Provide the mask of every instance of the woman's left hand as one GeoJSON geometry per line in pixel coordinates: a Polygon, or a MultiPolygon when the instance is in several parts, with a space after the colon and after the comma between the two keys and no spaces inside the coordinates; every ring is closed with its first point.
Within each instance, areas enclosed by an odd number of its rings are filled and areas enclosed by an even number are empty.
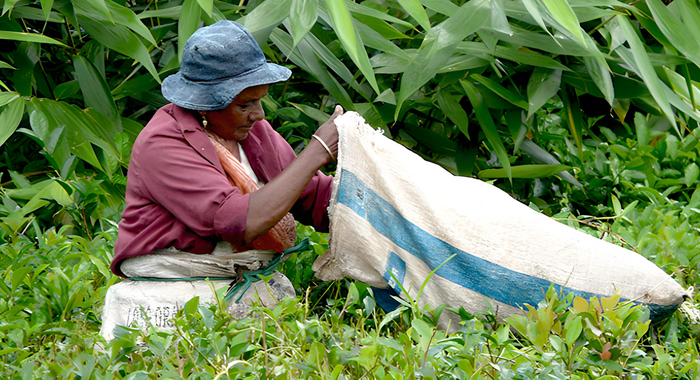
{"type": "MultiPolygon", "coordinates": [[[[334,112],[328,120],[322,124],[316,132],[315,135],[325,143],[329,151],[326,151],[326,147],[323,147],[327,160],[327,164],[337,159],[338,149],[338,132],[334,120],[345,112],[340,105],[336,105],[334,112]]],[[[315,142],[322,145],[319,141],[313,138],[310,144],[315,142]]]]}
{"type": "Polygon", "coordinates": [[[331,117],[319,127],[315,134],[319,138],[327,145],[330,154],[317,138],[312,138],[306,148],[283,171],[264,186],[250,194],[250,200],[246,223],[246,229],[244,235],[244,243],[249,243],[259,236],[267,231],[281,220],[291,208],[297,200],[306,186],[322,166],[335,160],[338,152],[338,133],[334,120],[344,112],[341,106],[336,106],[335,111],[331,117]]]}

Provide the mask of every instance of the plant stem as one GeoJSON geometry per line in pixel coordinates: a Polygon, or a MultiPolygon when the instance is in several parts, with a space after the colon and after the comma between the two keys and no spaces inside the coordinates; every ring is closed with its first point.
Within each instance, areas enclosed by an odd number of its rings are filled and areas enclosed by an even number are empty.
{"type": "Polygon", "coordinates": [[[265,319],[266,321],[265,313],[261,313],[262,319],[262,333],[263,347],[265,358],[265,377],[267,380],[269,372],[268,365],[269,367],[268,360],[269,360],[268,355],[266,340],[266,335],[265,319]]]}
{"type": "Polygon", "coordinates": [[[437,329],[436,327],[433,331],[433,333],[430,338],[426,348],[424,356],[422,365],[424,366],[426,365],[427,357],[430,346],[431,343],[437,331],[437,329]]]}

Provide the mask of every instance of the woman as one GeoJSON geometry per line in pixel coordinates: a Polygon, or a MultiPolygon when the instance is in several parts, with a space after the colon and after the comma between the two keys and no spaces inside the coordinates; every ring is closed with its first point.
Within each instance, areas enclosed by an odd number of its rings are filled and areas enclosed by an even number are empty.
{"type": "Polygon", "coordinates": [[[162,86],[162,93],[172,103],[160,109],[138,137],[133,148],[128,175],[126,198],[127,206],[123,213],[111,268],[119,276],[132,276],[121,271],[123,261],[167,248],[197,254],[211,254],[218,241],[227,241],[237,250],[250,248],[253,242],[279,223],[290,224],[287,214],[290,210],[297,220],[327,230],[328,219],[326,210],[330,197],[332,178],[321,173],[318,169],[336,158],[338,136],[332,119],[343,113],[339,105],[332,117],[320,127],[307,147],[296,157],[291,147],[265,120],[261,100],[267,93],[269,84],[287,80],[292,73],[286,68],[266,62],[264,55],[248,31],[239,24],[232,21],[222,21],[194,32],[184,47],[180,73],[167,77],[162,86]],[[247,194],[235,185],[233,170],[246,171],[246,180],[263,186],[247,194]]]}

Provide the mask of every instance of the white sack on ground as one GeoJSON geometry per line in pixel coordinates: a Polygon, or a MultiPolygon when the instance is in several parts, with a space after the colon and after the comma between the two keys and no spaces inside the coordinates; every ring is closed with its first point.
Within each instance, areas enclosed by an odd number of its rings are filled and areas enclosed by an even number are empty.
{"type": "MultiPolygon", "coordinates": [[[[148,320],[155,327],[159,329],[168,330],[173,328],[171,320],[180,309],[195,296],[199,296],[199,304],[215,304],[216,300],[209,284],[205,280],[191,281],[135,281],[126,279],[108,289],[102,314],[102,323],[100,334],[108,341],[113,339],[115,326],[124,326],[129,327],[136,325],[145,331],[149,329],[148,320]]],[[[248,314],[250,305],[257,295],[261,305],[270,308],[274,308],[278,301],[286,297],[296,297],[295,291],[292,284],[287,277],[276,271],[274,276],[267,284],[263,281],[254,282],[243,295],[238,303],[231,302],[227,307],[227,311],[235,318],[239,319],[243,318],[248,314]]],[[[231,281],[211,281],[215,289],[228,288],[231,281]]]]}
{"type": "Polygon", "coordinates": [[[421,295],[419,305],[462,307],[471,313],[486,310],[490,301],[501,319],[518,312],[523,304],[537,305],[550,285],[585,298],[612,295],[619,289],[622,299],[648,304],[653,317],[667,315],[683,302],[686,292],[678,283],[654,264],[634,252],[598,239],[553,220],[518,202],[496,187],[475,179],[454,176],[439,166],[428,162],[374,130],[356,113],[349,112],[335,120],[340,135],[338,164],[330,206],[330,249],[313,264],[316,276],[323,280],[335,280],[347,276],[380,288],[392,287],[398,293],[402,292],[389,273],[393,274],[414,299],[429,273],[455,254],[457,255],[435,273],[421,295]]]}
{"type": "Polygon", "coordinates": [[[121,272],[130,278],[138,277],[166,279],[208,277],[237,277],[237,268],[241,267],[250,270],[257,270],[268,265],[279,254],[271,250],[251,250],[240,252],[233,252],[231,244],[220,240],[211,254],[196,254],[180,251],[172,248],[157,250],[150,254],[126,259],[120,265],[121,272]]]}

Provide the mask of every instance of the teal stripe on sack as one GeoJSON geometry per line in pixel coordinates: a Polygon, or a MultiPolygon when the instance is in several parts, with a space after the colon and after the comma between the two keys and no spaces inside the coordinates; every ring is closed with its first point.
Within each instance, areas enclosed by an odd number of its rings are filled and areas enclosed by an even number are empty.
{"type": "MultiPolygon", "coordinates": [[[[437,238],[405,218],[387,201],[367,186],[349,170],[342,169],[337,201],[347,206],[370,223],[374,229],[391,240],[397,245],[427,264],[432,271],[454,254],[458,254],[449,263],[437,270],[436,274],[456,284],[479,293],[487,297],[508,305],[518,307],[525,304],[536,305],[542,300],[542,296],[552,283],[546,280],[512,270],[467,253],[437,238]]],[[[664,305],[648,304],[652,319],[663,318],[677,310],[677,305],[664,305]]],[[[585,299],[604,296],[599,294],[577,290],[553,284],[556,292],[572,293],[585,299]]]]}

